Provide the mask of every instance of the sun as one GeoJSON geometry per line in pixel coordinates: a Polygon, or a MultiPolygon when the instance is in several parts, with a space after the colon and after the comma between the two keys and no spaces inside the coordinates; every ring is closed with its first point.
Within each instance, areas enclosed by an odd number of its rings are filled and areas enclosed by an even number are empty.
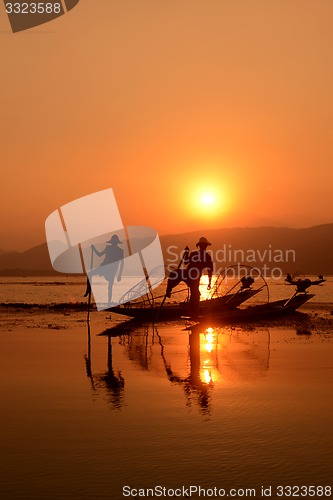
{"type": "Polygon", "coordinates": [[[192,220],[196,220],[196,222],[201,224],[204,222],[208,224],[215,224],[223,215],[227,208],[227,200],[225,194],[225,190],[220,187],[219,182],[211,183],[200,182],[200,180],[196,180],[193,184],[188,186],[186,199],[188,212],[192,220]]]}
{"type": "Polygon", "coordinates": [[[195,205],[198,212],[204,217],[211,217],[218,212],[221,207],[222,203],[222,196],[220,192],[212,187],[208,187],[197,191],[197,193],[193,201],[193,205],[195,205]]]}
{"type": "Polygon", "coordinates": [[[216,202],[215,195],[209,192],[207,192],[203,194],[202,193],[200,201],[204,207],[209,207],[213,206],[216,202]]]}

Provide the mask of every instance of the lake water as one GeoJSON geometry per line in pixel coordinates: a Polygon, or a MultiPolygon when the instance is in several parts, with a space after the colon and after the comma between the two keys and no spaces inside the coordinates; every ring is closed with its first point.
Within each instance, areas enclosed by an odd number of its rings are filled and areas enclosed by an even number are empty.
{"type": "Polygon", "coordinates": [[[159,486],[175,491],[179,488],[201,487],[210,492],[215,487],[229,495],[231,488],[239,489],[237,498],[244,498],[246,489],[252,489],[261,498],[261,487],[273,487],[272,498],[276,498],[277,486],[317,487],[315,498],[330,496],[333,474],[332,422],[333,418],[333,333],[305,335],[297,335],[296,331],[279,329],[247,330],[225,328],[184,330],[184,325],[163,325],[157,330],[149,327],[116,337],[102,335],[104,328],[93,320],[90,332],[83,326],[59,330],[17,327],[0,333],[1,399],[1,471],[0,498],[7,500],[69,499],[74,500],[115,500],[124,498],[123,487],[128,486],[129,498],[141,498],[134,490],[159,486]]]}
{"type": "MultiPolygon", "coordinates": [[[[58,276],[56,277],[0,277],[0,303],[51,304],[84,302],[87,300],[83,297],[86,287],[86,279],[81,276],[76,277],[58,276]]],[[[294,286],[289,286],[284,283],[284,278],[277,280],[268,278],[267,282],[269,286],[270,296],[270,300],[277,300],[291,296],[294,292],[294,286]]],[[[329,303],[333,303],[333,278],[329,276],[327,280],[323,285],[311,287],[310,292],[316,294],[311,302],[329,303]]],[[[252,299],[252,304],[267,301],[267,292],[265,287],[261,292],[252,299]]],[[[221,287],[221,294],[231,290],[238,280],[229,279],[227,284],[221,287]]],[[[174,296],[175,300],[184,299],[187,295],[186,291],[182,294],[177,294],[174,296]]],[[[265,283],[259,278],[253,286],[258,287],[265,283]]],[[[206,285],[202,284],[201,291],[204,298],[206,291],[206,285]]],[[[164,295],[165,287],[161,287],[157,294],[164,295]]],[[[178,289],[184,289],[184,284],[180,284],[178,289]]],[[[207,276],[203,276],[202,281],[207,280],[207,276]]]]}

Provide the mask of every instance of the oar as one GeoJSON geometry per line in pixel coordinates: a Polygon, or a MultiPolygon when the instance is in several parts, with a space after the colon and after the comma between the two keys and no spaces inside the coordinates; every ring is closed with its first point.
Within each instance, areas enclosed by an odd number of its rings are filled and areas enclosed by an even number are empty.
{"type": "MultiPolygon", "coordinates": [[[[157,321],[159,315],[161,310],[162,310],[164,303],[167,297],[166,292],[165,294],[159,309],[158,310],[154,319],[153,324],[157,321]]],[[[181,259],[177,267],[176,271],[178,271],[180,268],[182,264],[184,259],[184,255],[188,252],[189,252],[189,248],[190,247],[186,246],[183,252],[182,258],[181,259]]]]}

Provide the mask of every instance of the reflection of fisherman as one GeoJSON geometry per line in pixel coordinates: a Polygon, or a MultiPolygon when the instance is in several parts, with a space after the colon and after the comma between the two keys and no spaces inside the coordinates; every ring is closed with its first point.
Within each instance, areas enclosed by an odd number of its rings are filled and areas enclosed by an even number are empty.
{"type": "Polygon", "coordinates": [[[184,281],[190,289],[190,306],[192,314],[197,314],[199,309],[200,293],[199,288],[201,275],[205,269],[207,269],[209,281],[206,289],[210,290],[213,270],[213,263],[211,257],[206,250],[211,244],[205,237],[201,237],[196,245],[198,249],[190,253],[186,250],[183,257],[183,261],[187,266],[187,268],[171,272],[168,281],[166,296],[170,298],[172,289],[182,281],[184,281]]]}
{"type": "Polygon", "coordinates": [[[123,260],[124,258],[124,250],[117,246],[122,243],[119,239],[118,235],[114,234],[108,242],[107,240],[107,245],[103,251],[99,252],[93,244],[91,247],[92,251],[96,253],[99,257],[105,256],[102,264],[89,272],[88,275],[90,282],[94,275],[98,275],[103,276],[108,282],[108,304],[111,305],[112,294],[112,290],[114,282],[115,277],[118,271],[117,281],[120,283],[124,264],[123,260]]]}
{"type": "Polygon", "coordinates": [[[120,410],[123,404],[123,394],[125,383],[124,377],[122,376],[120,371],[118,369],[118,375],[115,375],[113,368],[112,359],[112,342],[111,335],[108,335],[108,371],[98,377],[101,382],[104,382],[106,388],[110,395],[110,399],[112,404],[114,408],[120,410]]]}
{"type": "Polygon", "coordinates": [[[175,374],[171,368],[170,364],[167,363],[163,352],[164,348],[162,344],[160,336],[159,337],[161,348],[161,353],[164,363],[166,372],[170,382],[181,384],[184,389],[185,395],[189,400],[190,405],[194,400],[193,395],[197,395],[197,398],[200,409],[203,414],[209,414],[211,410],[211,398],[208,390],[214,386],[212,379],[207,382],[206,380],[202,380],[200,374],[201,369],[200,352],[200,331],[192,327],[192,332],[189,336],[189,341],[190,373],[186,378],[180,377],[175,374]]]}

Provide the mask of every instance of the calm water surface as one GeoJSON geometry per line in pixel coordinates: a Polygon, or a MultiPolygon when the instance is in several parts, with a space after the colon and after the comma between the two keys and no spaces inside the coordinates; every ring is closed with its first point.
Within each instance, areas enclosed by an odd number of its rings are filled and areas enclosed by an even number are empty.
{"type": "Polygon", "coordinates": [[[161,485],[170,488],[193,485],[209,488],[256,488],[258,498],[261,485],[326,485],[332,483],[333,471],[332,423],[333,419],[333,334],[297,335],[294,330],[244,330],[195,328],[184,332],[184,325],[139,329],[119,337],[103,336],[101,326],[92,324],[90,333],[83,327],[65,330],[21,329],[0,333],[1,399],[1,475],[0,497],[6,499],[121,499],[123,485],[139,488],[161,485]]]}
{"type": "MultiPolygon", "coordinates": [[[[85,302],[87,300],[83,297],[86,287],[86,278],[79,276],[73,276],[69,277],[65,276],[54,277],[0,277],[0,303],[51,304],[85,302]]],[[[267,277],[267,282],[269,286],[271,300],[277,300],[290,297],[294,292],[295,287],[286,285],[283,278],[277,280],[267,277]]],[[[326,282],[320,286],[314,286],[309,290],[316,295],[310,302],[333,303],[333,277],[328,277],[326,282]]],[[[246,305],[265,302],[267,301],[267,292],[265,288],[264,290],[254,297],[251,301],[247,301],[246,305]]],[[[227,292],[239,281],[235,279],[228,279],[227,283],[220,288],[221,295],[227,292]]],[[[174,300],[186,299],[187,293],[174,295],[174,300]]],[[[261,287],[264,283],[260,277],[255,283],[254,288],[261,287]]],[[[204,299],[207,293],[205,283],[200,289],[204,299]]],[[[156,293],[163,296],[165,292],[165,284],[156,293]]],[[[187,288],[182,284],[177,288],[182,290],[187,288]]],[[[206,275],[202,279],[203,284],[207,279],[206,275]]],[[[317,279],[317,277],[309,277],[313,279],[317,279]]]]}

